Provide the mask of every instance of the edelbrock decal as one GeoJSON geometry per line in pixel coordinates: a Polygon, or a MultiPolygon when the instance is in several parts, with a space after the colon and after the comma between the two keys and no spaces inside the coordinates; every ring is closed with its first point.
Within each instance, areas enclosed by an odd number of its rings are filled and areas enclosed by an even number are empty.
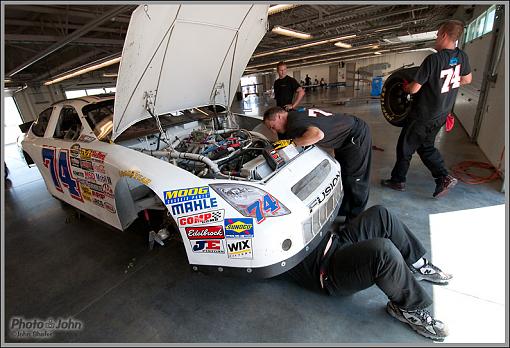
{"type": "Polygon", "coordinates": [[[186,227],[185,229],[187,237],[191,240],[208,239],[222,239],[226,236],[224,236],[223,226],[198,226],[194,227],[186,227]]]}

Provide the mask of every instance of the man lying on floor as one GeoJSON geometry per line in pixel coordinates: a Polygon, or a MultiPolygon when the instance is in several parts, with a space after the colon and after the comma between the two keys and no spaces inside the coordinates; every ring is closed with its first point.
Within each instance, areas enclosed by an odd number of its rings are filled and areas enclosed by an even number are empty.
{"type": "Polygon", "coordinates": [[[426,308],[432,304],[432,300],[418,281],[425,280],[438,284],[447,284],[452,276],[442,271],[424,258],[426,250],[405,224],[383,206],[378,205],[370,208],[339,228],[338,232],[330,232],[312,254],[295,267],[287,272],[294,280],[306,287],[323,291],[328,294],[349,295],[376,284],[388,297],[387,310],[391,316],[409,325],[419,334],[434,340],[442,340],[449,334],[446,325],[442,322],[433,318],[426,308]]]}

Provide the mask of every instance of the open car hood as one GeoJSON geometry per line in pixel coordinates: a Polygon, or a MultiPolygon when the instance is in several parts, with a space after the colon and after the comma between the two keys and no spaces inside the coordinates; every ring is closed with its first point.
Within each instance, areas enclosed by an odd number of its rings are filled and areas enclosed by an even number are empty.
{"type": "Polygon", "coordinates": [[[249,4],[187,4],[181,5],[167,4],[161,5],[150,4],[138,6],[132,15],[123,49],[116,89],[112,141],[130,126],[152,116],[146,109],[146,104],[155,115],[161,115],[176,111],[213,104],[229,106],[234,97],[241,77],[256,47],[265,34],[267,25],[267,12],[269,5],[249,4]]]}

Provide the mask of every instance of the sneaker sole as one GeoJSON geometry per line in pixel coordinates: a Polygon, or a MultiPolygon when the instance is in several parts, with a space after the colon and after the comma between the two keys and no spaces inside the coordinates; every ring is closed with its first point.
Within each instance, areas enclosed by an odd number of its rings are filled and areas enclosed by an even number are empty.
{"type": "Polygon", "coordinates": [[[381,186],[393,189],[394,190],[402,192],[406,191],[406,189],[404,188],[399,188],[386,184],[382,182],[381,181],[381,186]]]}
{"type": "Polygon", "coordinates": [[[398,315],[392,310],[390,310],[388,305],[387,304],[386,309],[389,315],[403,323],[407,324],[416,332],[420,335],[436,341],[445,341],[443,340],[447,337],[439,337],[428,334],[428,331],[420,331],[413,325],[403,318],[398,315]]]}
{"type": "Polygon", "coordinates": [[[452,188],[457,184],[458,180],[454,180],[456,181],[452,181],[445,189],[446,190],[441,191],[441,192],[434,196],[436,198],[445,196],[449,191],[452,188]]]}
{"type": "Polygon", "coordinates": [[[415,274],[415,278],[419,281],[423,281],[422,280],[430,282],[434,284],[445,285],[446,285],[450,282],[448,281],[452,278],[445,280],[431,280],[431,279],[426,277],[419,274],[415,274]]]}

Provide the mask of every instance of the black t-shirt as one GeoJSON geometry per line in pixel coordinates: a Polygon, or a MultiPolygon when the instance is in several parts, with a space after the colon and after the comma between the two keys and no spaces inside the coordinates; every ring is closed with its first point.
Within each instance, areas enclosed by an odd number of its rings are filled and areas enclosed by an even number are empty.
{"type": "Polygon", "coordinates": [[[274,82],[274,92],[276,101],[278,106],[283,107],[288,104],[292,104],[295,92],[300,86],[297,80],[287,75],[284,78],[278,79],[274,82]]]}
{"type": "Polygon", "coordinates": [[[457,95],[460,84],[460,77],[467,75],[471,72],[468,57],[462,50],[456,48],[454,49],[444,49],[425,58],[414,78],[416,82],[422,85],[421,89],[416,95],[417,100],[410,116],[421,120],[436,120],[442,118],[446,119],[446,115],[451,112],[457,95]]]}
{"type": "Polygon", "coordinates": [[[279,139],[293,139],[302,136],[308,127],[314,126],[318,128],[324,133],[324,138],[316,144],[318,145],[331,148],[340,148],[346,139],[351,135],[351,131],[357,129],[361,120],[352,115],[341,113],[327,113],[327,111],[325,116],[323,111],[316,109],[306,109],[303,111],[289,111],[287,120],[286,131],[284,134],[279,134],[279,139]]]}

